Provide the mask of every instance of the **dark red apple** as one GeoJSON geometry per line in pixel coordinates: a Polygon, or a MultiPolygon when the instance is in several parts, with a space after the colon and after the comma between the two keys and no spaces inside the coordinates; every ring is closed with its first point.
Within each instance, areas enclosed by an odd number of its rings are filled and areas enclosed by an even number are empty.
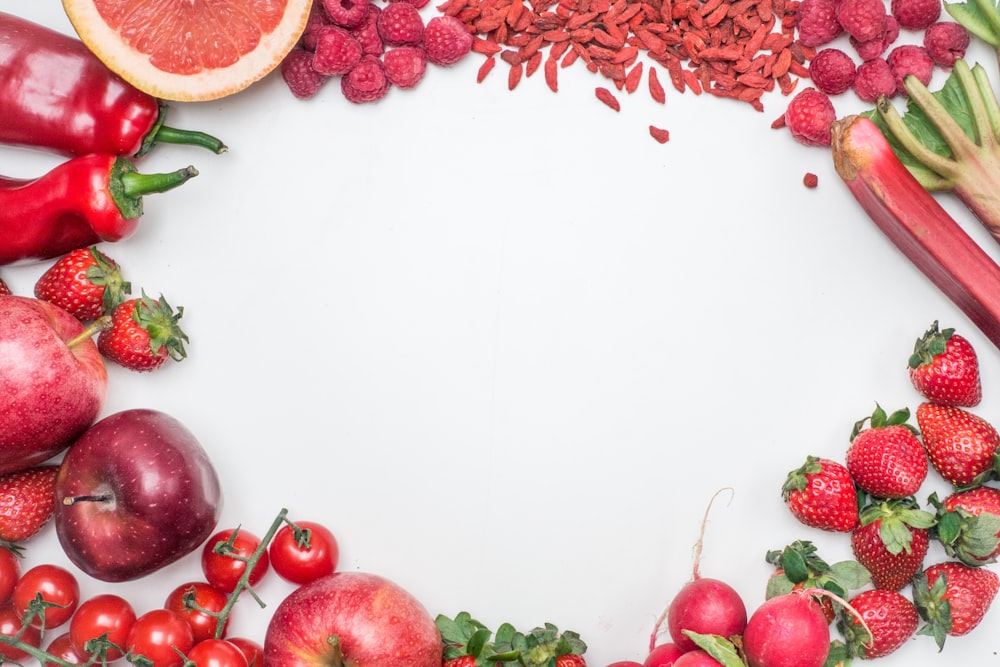
{"type": "Polygon", "coordinates": [[[71,561],[87,574],[104,581],[134,580],[173,562],[199,547],[215,530],[222,503],[218,476],[205,450],[191,432],[175,418],[156,410],[130,409],[105,417],[89,428],[66,452],[56,483],[56,507],[54,519],[58,539],[71,561]]]}
{"type": "Polygon", "coordinates": [[[366,667],[440,667],[442,663],[441,638],[433,619],[419,601],[394,582],[374,574],[346,571],[331,574],[298,588],[285,598],[276,609],[268,625],[264,644],[265,664],[284,667],[312,667],[325,666],[366,667]]]}
{"type": "Polygon", "coordinates": [[[102,410],[107,392],[107,374],[104,362],[93,340],[85,335],[85,326],[65,311],[44,301],[20,296],[2,296],[0,300],[0,475],[35,465],[63,451],[93,423],[102,410]]]}

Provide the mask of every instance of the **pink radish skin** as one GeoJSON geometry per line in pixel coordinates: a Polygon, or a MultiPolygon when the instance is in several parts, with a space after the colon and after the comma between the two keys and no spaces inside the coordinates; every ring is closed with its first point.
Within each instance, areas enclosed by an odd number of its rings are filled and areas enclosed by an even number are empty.
{"type": "Polygon", "coordinates": [[[720,663],[713,658],[704,650],[698,649],[685,653],[673,663],[673,667],[723,667],[720,663]]]}
{"type": "Polygon", "coordinates": [[[828,654],[831,639],[829,626],[821,608],[808,594],[792,593],[774,597],[767,600],[752,614],[743,633],[743,648],[749,667],[823,667],[828,654]]]}
{"type": "Polygon", "coordinates": [[[670,604],[667,613],[667,624],[669,633],[675,645],[684,653],[698,649],[697,644],[682,631],[686,630],[701,634],[715,634],[727,639],[733,636],[742,634],[747,623],[747,609],[740,595],[729,585],[719,580],[710,578],[696,578],[683,587],[670,604]]]}
{"type": "Polygon", "coordinates": [[[642,667],[642,663],[634,661],[620,661],[609,664],[608,667],[642,667]]]}
{"type": "Polygon", "coordinates": [[[668,642],[655,646],[643,662],[643,667],[672,667],[677,659],[684,653],[677,645],[671,642],[668,642]]]}

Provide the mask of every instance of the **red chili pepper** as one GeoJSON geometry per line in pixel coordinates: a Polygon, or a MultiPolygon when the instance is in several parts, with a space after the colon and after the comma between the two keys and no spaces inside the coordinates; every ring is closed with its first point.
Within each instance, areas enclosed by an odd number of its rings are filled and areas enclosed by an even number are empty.
{"type": "Polygon", "coordinates": [[[118,241],[132,234],[138,226],[138,219],[142,214],[142,195],[163,192],[178,186],[198,173],[192,166],[165,174],[142,174],[137,172],[135,164],[127,158],[108,154],[91,154],[70,159],[36,179],[29,180],[0,177],[0,265],[30,260],[48,259],[103,241],[118,241]]]}
{"type": "Polygon", "coordinates": [[[227,148],[220,140],[205,133],[180,130],[163,125],[166,107],[161,101],[137,89],[113,73],[80,40],[24,19],[0,12],[0,142],[48,149],[64,154],[110,153],[120,155],[143,155],[157,142],[200,145],[218,154],[227,148]]]}

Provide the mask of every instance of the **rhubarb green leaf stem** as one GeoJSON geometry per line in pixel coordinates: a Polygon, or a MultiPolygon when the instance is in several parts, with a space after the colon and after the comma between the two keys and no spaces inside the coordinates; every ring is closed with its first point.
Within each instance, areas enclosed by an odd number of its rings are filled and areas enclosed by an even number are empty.
{"type": "Polygon", "coordinates": [[[904,118],[885,98],[879,100],[875,112],[887,137],[894,142],[894,148],[920,182],[930,190],[951,190],[975,215],[993,236],[1000,243],[1000,115],[1000,105],[981,67],[972,68],[961,58],[955,64],[951,75],[943,90],[935,94],[911,74],[904,79],[904,87],[909,97],[909,110],[904,118]]]}

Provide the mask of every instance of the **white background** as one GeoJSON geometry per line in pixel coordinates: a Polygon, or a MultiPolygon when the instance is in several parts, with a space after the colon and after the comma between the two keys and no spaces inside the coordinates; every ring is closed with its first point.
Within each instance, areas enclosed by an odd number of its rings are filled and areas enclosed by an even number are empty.
{"type": "MultiPolygon", "coordinates": [[[[276,75],[222,101],[172,105],[169,124],[218,134],[231,148],[221,157],[195,148],[162,146],[140,163],[144,171],[169,171],[193,162],[201,175],[174,192],[149,197],[138,234],[104,250],[120,262],[134,285],[184,308],[189,357],[148,375],[111,367],[106,414],[132,407],[158,408],[179,418],[198,436],[217,464],[226,496],[222,524],[262,533],[282,506],[295,518],[324,521],[342,541],[342,569],[376,572],[397,581],[421,599],[432,614],[467,611],[493,627],[506,620],[525,630],[548,621],[582,633],[591,666],[644,657],[655,617],[690,576],[703,509],[717,489],[734,489],[710,513],[701,572],[734,584],[752,609],[761,602],[769,569],[763,554],[799,538],[815,540],[828,561],[850,557],[847,536],[822,534],[796,524],[780,502],[780,484],[810,453],[842,459],[852,424],[880,403],[889,409],[919,404],[904,367],[914,340],[935,318],[967,335],[981,353],[986,398],[978,413],[996,420],[998,351],[886,241],[839,182],[827,150],[803,147],[770,126],[788,102],[778,93],[766,97],[763,114],[744,104],[672,90],[664,107],[650,101],[644,85],[615,113],[594,99],[593,88],[610,83],[577,65],[560,71],[560,92],[551,94],[538,74],[508,92],[503,62],[482,85],[475,82],[480,55],[451,68],[431,68],[416,90],[393,90],[377,104],[355,106],[344,101],[335,82],[310,102],[294,100],[276,75]],[[665,146],[648,137],[650,123],[671,130],[665,146]],[[806,171],[819,175],[817,190],[801,185],[806,171]]],[[[942,655],[927,636],[914,639],[882,665],[996,663],[996,610],[973,636],[949,640],[942,655]]],[[[159,605],[172,587],[201,575],[193,555],[143,581],[110,586],[81,576],[85,595],[108,590],[129,596],[139,611],[159,605]]],[[[259,590],[269,609],[242,600],[233,619],[233,633],[262,638],[270,610],[291,588],[273,578],[259,590]]],[[[0,151],[0,173],[33,178],[59,159],[21,148],[0,151]]],[[[8,0],[2,9],[70,32],[57,2],[8,0]]],[[[28,549],[28,563],[66,562],[50,526],[28,549]]],[[[14,291],[28,294],[45,264],[0,268],[14,291]]],[[[953,199],[942,200],[994,256],[998,247],[953,199]]],[[[837,102],[841,114],[862,108],[846,95],[837,102]]]]}

